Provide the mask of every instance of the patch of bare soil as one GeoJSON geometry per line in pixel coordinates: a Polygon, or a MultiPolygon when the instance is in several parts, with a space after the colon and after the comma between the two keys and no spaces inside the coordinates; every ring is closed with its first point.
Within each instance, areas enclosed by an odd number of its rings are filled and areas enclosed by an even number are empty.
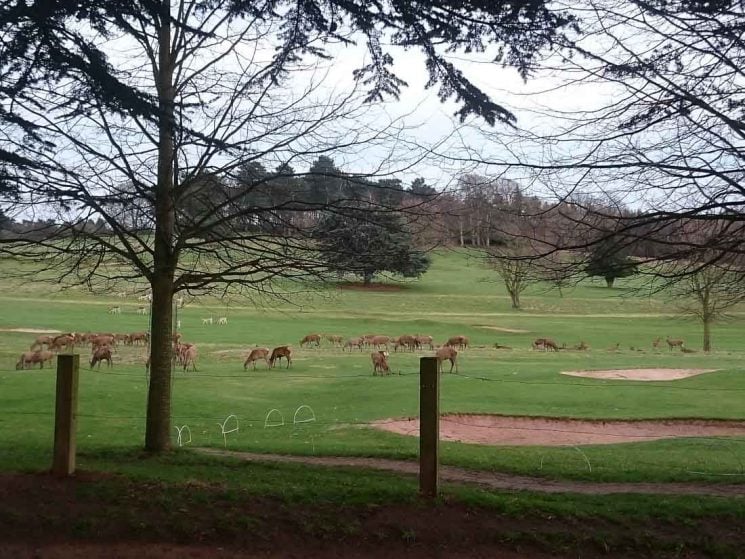
{"type": "Polygon", "coordinates": [[[47,329],[43,329],[21,328],[0,328],[0,332],[12,332],[23,333],[46,334],[52,334],[61,333],[61,330],[47,329]]]}
{"type": "Polygon", "coordinates": [[[358,504],[290,502],[280,498],[259,496],[238,488],[200,482],[177,485],[107,476],[83,476],[62,480],[45,475],[0,474],[0,557],[47,559],[79,559],[91,557],[118,559],[265,557],[270,558],[371,558],[406,559],[453,558],[537,559],[602,556],[609,559],[625,557],[710,557],[707,542],[716,542],[717,550],[733,555],[745,545],[745,534],[731,516],[700,518],[692,531],[690,523],[629,516],[625,523],[589,517],[581,522],[569,515],[523,512],[516,516],[445,499],[435,504],[425,502],[358,504]]]}
{"type": "MultiPolygon", "coordinates": [[[[490,415],[447,415],[440,418],[440,440],[492,445],[572,446],[598,444],[611,444],[680,437],[713,436],[745,436],[745,422],[694,420],[634,421],[601,421],[531,417],[517,417],[490,415]]],[[[420,421],[416,418],[399,420],[391,419],[371,423],[373,427],[400,434],[418,436],[420,421]]]]}
{"type": "Polygon", "coordinates": [[[564,375],[611,380],[657,381],[664,381],[677,380],[710,372],[714,372],[718,369],[664,369],[647,368],[643,369],[623,369],[580,371],[572,371],[560,372],[564,375]]]}
{"type": "Polygon", "coordinates": [[[492,330],[500,332],[509,333],[515,333],[520,334],[529,333],[529,330],[519,329],[508,328],[495,326],[483,325],[477,325],[476,327],[478,328],[492,330]]]}
{"type": "Polygon", "coordinates": [[[407,286],[391,284],[373,283],[366,285],[361,282],[348,282],[339,284],[339,287],[344,290],[374,291],[383,292],[395,292],[405,290],[407,286]]]}

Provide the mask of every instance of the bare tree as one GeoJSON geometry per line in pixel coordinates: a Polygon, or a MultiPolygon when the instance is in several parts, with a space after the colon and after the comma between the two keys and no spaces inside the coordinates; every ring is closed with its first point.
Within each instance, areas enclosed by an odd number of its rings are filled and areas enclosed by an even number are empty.
{"type": "Polygon", "coordinates": [[[697,264],[692,264],[688,266],[687,274],[684,270],[677,271],[677,275],[682,276],[668,288],[676,305],[682,314],[695,317],[701,322],[703,329],[703,351],[710,352],[712,348],[711,337],[711,328],[714,322],[726,316],[727,311],[745,300],[745,289],[742,285],[740,272],[735,272],[732,265],[722,266],[713,263],[707,258],[704,266],[697,264]]]}
{"type": "MultiPolygon", "coordinates": [[[[537,52],[574,20],[536,0],[520,6],[500,2],[472,5],[459,2],[417,3],[395,0],[367,5],[330,0],[297,3],[287,0],[213,2],[209,0],[109,0],[85,3],[47,3],[43,14],[33,12],[22,2],[0,6],[0,29],[5,57],[0,57],[0,95],[14,112],[0,111],[0,124],[16,128],[0,137],[0,156],[11,171],[1,175],[19,215],[41,206],[55,215],[54,225],[36,230],[33,236],[2,238],[2,249],[15,256],[33,258],[63,273],[63,279],[95,285],[144,279],[152,290],[151,380],[148,395],[145,448],[154,452],[170,446],[172,299],[179,290],[270,290],[274,278],[301,280],[323,273],[301,231],[302,219],[288,219],[288,214],[304,215],[343,207],[347,193],[321,203],[302,195],[279,198],[259,196],[270,178],[237,176],[252,161],[287,170],[324,154],[341,153],[401,138],[389,125],[367,124],[362,103],[397,96],[406,83],[391,71],[393,59],[385,44],[421,48],[432,85],[440,84],[440,99],[458,98],[460,118],[475,114],[491,124],[514,121],[514,116],[471,83],[441,51],[498,48],[497,60],[514,65],[526,76],[537,52]],[[358,36],[367,42],[369,62],[355,71],[352,91],[336,93],[323,86],[318,62],[329,58],[328,44],[349,45],[358,36]],[[106,234],[93,235],[76,224],[101,217],[106,224],[106,234]],[[288,81],[294,73],[303,73],[304,88],[293,88],[288,81]],[[36,133],[36,142],[27,142],[17,129],[36,133]],[[279,223],[285,227],[281,239],[267,225],[279,223]]],[[[362,174],[361,178],[384,170],[393,160],[410,167],[418,158],[393,150],[381,166],[362,174]]]]}

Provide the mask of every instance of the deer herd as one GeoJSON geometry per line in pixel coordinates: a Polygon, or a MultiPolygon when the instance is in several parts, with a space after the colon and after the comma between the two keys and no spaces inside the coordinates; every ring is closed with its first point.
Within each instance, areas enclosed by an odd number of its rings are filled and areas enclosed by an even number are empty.
{"type": "MultiPolygon", "coordinates": [[[[305,336],[298,342],[301,348],[319,348],[324,339],[333,347],[348,351],[370,349],[373,375],[389,375],[391,370],[389,363],[390,352],[422,350],[426,348],[435,352],[438,372],[442,372],[444,362],[450,362],[449,372],[458,372],[458,354],[469,347],[469,339],[462,335],[451,337],[437,348],[431,335],[409,335],[391,336],[370,334],[346,339],[342,336],[313,333],[305,336]]],[[[16,370],[31,368],[37,364],[43,369],[45,363],[51,363],[56,353],[62,351],[72,351],[77,347],[89,345],[91,349],[90,368],[105,362],[109,368],[113,366],[113,355],[119,343],[130,346],[149,345],[149,332],[115,333],[81,333],[69,332],[56,335],[40,335],[31,343],[30,351],[22,352],[16,364],[16,370]]],[[[244,371],[251,365],[255,371],[257,361],[263,361],[270,370],[284,359],[288,369],[292,363],[292,348],[288,344],[271,349],[267,347],[257,347],[250,350],[243,363],[244,371]]],[[[173,363],[182,367],[184,371],[196,371],[198,352],[196,344],[183,342],[181,333],[175,333],[173,337],[173,363]]],[[[552,338],[537,338],[531,343],[532,350],[555,351],[570,349],[584,351],[591,349],[584,341],[568,349],[565,343],[559,346],[552,338]]],[[[677,348],[686,353],[694,352],[685,348],[683,339],[672,339],[668,337],[664,340],[670,351],[677,348]]],[[[663,341],[660,336],[651,343],[658,350],[663,341]]],[[[144,367],[149,370],[150,362],[149,356],[144,367]]],[[[494,345],[499,349],[508,349],[508,346],[494,345]]],[[[618,350],[621,344],[616,344],[611,350],[618,350]]]]}

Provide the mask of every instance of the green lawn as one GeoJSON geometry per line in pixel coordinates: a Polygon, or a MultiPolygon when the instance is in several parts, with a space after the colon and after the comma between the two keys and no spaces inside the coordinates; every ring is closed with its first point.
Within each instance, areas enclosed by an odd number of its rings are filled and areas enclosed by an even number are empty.
{"type": "MultiPolygon", "coordinates": [[[[440,343],[453,334],[468,334],[474,346],[461,354],[460,375],[443,375],[441,411],[588,418],[710,418],[745,419],[742,326],[742,314],[714,327],[714,353],[652,352],[651,341],[658,336],[684,337],[689,348],[700,347],[700,325],[676,315],[674,303],[659,297],[643,297],[629,280],[610,291],[601,282],[587,281],[560,295],[544,286],[536,286],[523,295],[524,309],[515,312],[495,274],[462,250],[435,253],[431,270],[419,281],[405,282],[398,291],[328,290],[294,296],[291,302],[266,302],[258,307],[247,300],[196,299],[180,311],[184,339],[199,345],[198,373],[176,372],[174,383],[173,426],[190,428],[192,446],[224,446],[220,424],[234,414],[240,430],[226,435],[228,448],[264,452],[366,455],[416,459],[418,439],[380,432],[366,426],[370,420],[418,415],[418,357],[432,353],[391,354],[392,377],[372,377],[369,352],[348,354],[327,344],[319,349],[299,349],[298,341],[310,332],[346,335],[419,333],[433,335],[440,343]],[[560,375],[560,371],[630,367],[696,367],[720,369],[714,373],[671,382],[650,383],[585,379],[560,375]],[[293,343],[296,353],[292,368],[243,372],[242,364],[246,349],[258,345],[272,346],[293,343]],[[593,348],[588,352],[531,352],[530,343],[535,337],[551,337],[570,346],[583,340],[593,348]],[[228,316],[228,326],[202,325],[202,317],[228,316]],[[492,349],[495,342],[513,347],[513,351],[492,349]],[[619,342],[620,352],[606,351],[619,342]]],[[[51,452],[54,379],[52,370],[16,372],[13,366],[20,352],[26,350],[36,334],[7,331],[13,329],[43,329],[126,332],[147,329],[147,317],[136,314],[137,298],[119,299],[113,287],[109,296],[89,294],[76,288],[60,291],[48,284],[7,280],[0,289],[0,403],[4,412],[0,416],[0,469],[38,469],[49,463],[51,452]],[[122,304],[123,314],[114,317],[105,311],[110,304],[122,304]]],[[[737,483],[745,481],[745,439],[715,437],[582,447],[494,447],[443,442],[442,461],[448,464],[558,478],[609,480],[704,480],[737,483]]],[[[120,348],[113,371],[89,371],[85,365],[81,378],[79,440],[82,462],[142,445],[146,399],[145,348],[120,348]]],[[[231,418],[224,429],[236,426],[231,418]]]]}

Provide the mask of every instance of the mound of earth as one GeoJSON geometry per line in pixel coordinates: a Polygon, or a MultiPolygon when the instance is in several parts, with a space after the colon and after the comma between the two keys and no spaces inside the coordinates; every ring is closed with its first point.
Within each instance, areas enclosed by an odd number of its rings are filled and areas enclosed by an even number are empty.
{"type": "MultiPolygon", "coordinates": [[[[487,415],[470,415],[453,414],[440,417],[440,440],[491,445],[571,446],[597,444],[611,444],[680,437],[715,436],[745,436],[745,421],[687,420],[633,420],[629,421],[615,420],[609,421],[487,415]]],[[[398,434],[419,436],[419,418],[382,420],[372,423],[373,427],[398,434]]]]}
{"type": "Polygon", "coordinates": [[[663,369],[650,368],[646,369],[622,369],[602,370],[580,371],[570,371],[560,372],[564,375],[592,378],[616,380],[657,381],[665,381],[676,380],[711,372],[715,372],[718,369],[663,369]]]}

